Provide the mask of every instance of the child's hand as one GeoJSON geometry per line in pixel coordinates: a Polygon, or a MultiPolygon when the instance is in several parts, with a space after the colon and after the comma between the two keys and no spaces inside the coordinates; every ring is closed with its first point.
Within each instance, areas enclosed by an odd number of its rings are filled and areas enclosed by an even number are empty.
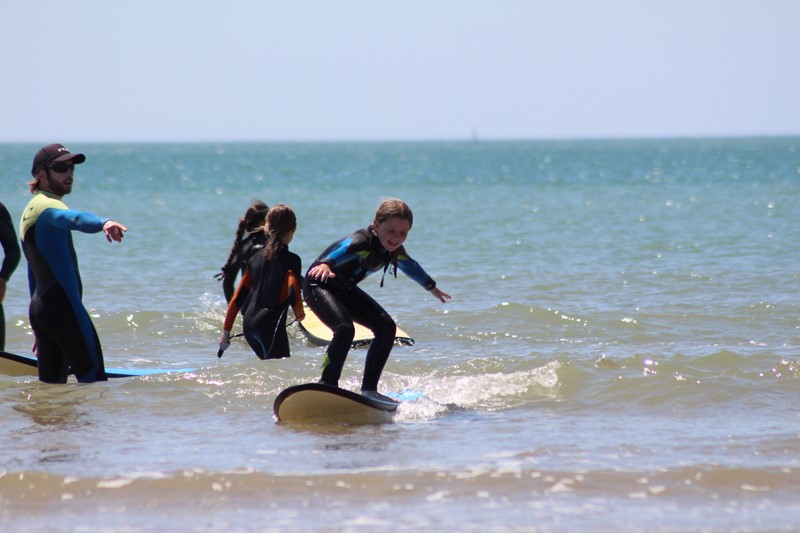
{"type": "Polygon", "coordinates": [[[336,276],[329,265],[325,263],[322,263],[309,270],[308,275],[313,278],[317,279],[322,282],[329,278],[335,278],[336,276]]]}

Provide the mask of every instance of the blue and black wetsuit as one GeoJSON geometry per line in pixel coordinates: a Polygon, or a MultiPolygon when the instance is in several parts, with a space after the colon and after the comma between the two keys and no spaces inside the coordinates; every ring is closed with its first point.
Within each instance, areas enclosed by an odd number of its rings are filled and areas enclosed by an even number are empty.
{"type": "Polygon", "coordinates": [[[303,287],[303,296],[306,302],[315,313],[333,332],[333,338],[328,347],[323,367],[321,382],[334,386],[338,384],[348,352],[355,334],[354,321],[373,331],[374,338],[368,349],[362,383],[362,391],[376,391],[378,382],[393,346],[396,332],[396,325],[394,321],[378,302],[357,286],[365,277],[381,270],[385,273],[389,266],[394,266],[394,276],[398,268],[428,291],[433,289],[437,284],[414,259],[410,257],[402,246],[392,253],[383,248],[378,237],[368,229],[361,229],[335,242],[324,251],[311,266],[309,270],[319,264],[326,263],[336,275],[322,283],[306,275],[303,287]]]}
{"type": "Polygon", "coordinates": [[[46,191],[38,191],[25,209],[19,224],[23,250],[28,263],[28,273],[31,298],[29,309],[29,318],[36,340],[39,380],[50,383],[64,383],[72,372],[81,383],[106,380],[102,350],[98,336],[90,317],[82,302],[82,284],[71,232],[98,233],[109,219],[85,212],[70,210],[58,196],[46,191]]]}
{"type": "Polygon", "coordinates": [[[304,317],[300,292],[301,260],[299,256],[289,251],[288,247],[282,244],[275,261],[269,261],[263,252],[254,254],[250,260],[238,287],[229,305],[224,324],[224,328],[229,332],[240,309],[243,316],[243,331],[245,338],[257,357],[264,359],[284,358],[291,356],[286,326],[287,311],[290,304],[299,320],[304,317]]]}
{"type": "MultiPolygon", "coordinates": [[[[0,202],[0,243],[3,249],[4,257],[0,271],[0,278],[8,282],[11,276],[17,267],[21,258],[21,253],[18,239],[13,224],[11,217],[5,205],[0,202]]],[[[5,350],[6,330],[4,308],[0,299],[0,350],[5,350]]]]}

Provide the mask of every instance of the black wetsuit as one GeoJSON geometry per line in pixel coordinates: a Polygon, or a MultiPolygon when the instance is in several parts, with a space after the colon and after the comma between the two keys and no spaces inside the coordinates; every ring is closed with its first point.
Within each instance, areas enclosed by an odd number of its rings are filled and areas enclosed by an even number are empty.
{"type": "Polygon", "coordinates": [[[263,230],[259,230],[244,237],[237,247],[236,254],[227,270],[224,274],[222,281],[223,291],[227,302],[230,302],[234,294],[236,286],[237,272],[243,275],[250,259],[258,251],[263,249],[266,243],[266,235],[263,230]]]}
{"type": "MultiPolygon", "coordinates": [[[[4,253],[4,258],[0,272],[0,278],[8,282],[11,276],[19,264],[21,257],[21,252],[19,242],[13,224],[11,217],[5,205],[0,202],[0,240],[4,253]]],[[[5,351],[6,332],[4,308],[1,300],[0,302],[0,350],[5,351]]]]}
{"type": "Polygon", "coordinates": [[[321,263],[328,264],[336,275],[322,283],[306,275],[303,287],[303,296],[306,302],[315,313],[333,332],[333,338],[328,347],[322,371],[321,382],[334,386],[338,384],[348,352],[355,334],[354,322],[364,325],[373,332],[374,337],[367,352],[362,385],[363,391],[376,391],[378,382],[393,346],[397,325],[379,303],[357,286],[365,277],[383,269],[385,274],[391,263],[427,290],[431,290],[436,286],[435,282],[416,261],[410,257],[402,246],[392,253],[383,248],[378,237],[367,229],[361,229],[335,242],[324,251],[308,270],[321,263]]]}
{"type": "Polygon", "coordinates": [[[256,355],[261,359],[269,359],[289,357],[290,351],[286,325],[288,307],[292,304],[296,315],[302,316],[302,301],[300,296],[301,260],[299,256],[289,251],[288,247],[282,246],[275,261],[269,261],[263,252],[254,254],[249,263],[229,306],[225,321],[225,328],[229,332],[240,308],[243,315],[243,330],[245,338],[256,355]]]}

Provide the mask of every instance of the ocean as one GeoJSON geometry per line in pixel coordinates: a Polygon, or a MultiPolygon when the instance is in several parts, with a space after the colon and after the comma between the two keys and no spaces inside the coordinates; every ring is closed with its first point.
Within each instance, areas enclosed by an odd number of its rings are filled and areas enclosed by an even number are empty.
{"type": "MultiPolygon", "coordinates": [[[[45,385],[30,377],[0,376],[0,522],[4,532],[314,531],[550,532],[585,531],[711,532],[798,531],[800,519],[800,137],[775,138],[343,143],[71,144],[88,158],[77,170],[69,207],[112,217],[129,227],[123,243],[108,244],[102,235],[74,234],[88,307],[100,335],[108,367],[197,368],[190,372],[89,384],[45,385]],[[252,199],[293,206],[300,224],[291,247],[307,266],[330,242],[370,223],[376,207],[386,196],[406,199],[416,215],[406,248],[454,299],[443,305],[406,277],[369,277],[360,285],[385,306],[416,344],[395,347],[378,389],[384,392],[418,391],[424,397],[401,405],[393,423],[379,425],[277,424],[272,415],[273,398],[286,386],[318,380],[324,349],[309,343],[296,325],[289,326],[292,358],[260,362],[239,337],[219,360],[215,352],[226,307],[221,286],[213,277],[227,258],[237,223],[252,199]]],[[[1,196],[16,224],[30,195],[26,184],[36,145],[0,145],[1,196]]],[[[5,295],[8,352],[29,354],[33,341],[27,315],[28,294],[24,258],[5,295]]],[[[351,349],[340,385],[358,391],[365,349],[351,349]]]]}

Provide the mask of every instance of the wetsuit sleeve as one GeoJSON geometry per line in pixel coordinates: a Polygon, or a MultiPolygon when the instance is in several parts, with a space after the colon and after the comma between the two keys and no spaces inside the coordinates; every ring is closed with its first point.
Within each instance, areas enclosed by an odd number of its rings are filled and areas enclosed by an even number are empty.
{"type": "Polygon", "coordinates": [[[426,272],[419,263],[410,257],[403,247],[400,251],[397,258],[397,265],[406,275],[419,284],[426,290],[431,290],[436,287],[436,282],[426,272]]]}
{"type": "Polygon", "coordinates": [[[4,258],[0,272],[0,278],[4,279],[8,281],[20,262],[21,256],[21,252],[20,248],[10,215],[6,208],[0,202],[0,239],[4,252],[4,258]]]}
{"type": "Polygon", "coordinates": [[[305,317],[302,295],[302,277],[299,273],[301,272],[301,258],[296,254],[291,253],[287,250],[286,271],[282,285],[279,300],[281,307],[288,300],[298,321],[302,321],[305,317]]]}
{"type": "Polygon", "coordinates": [[[294,301],[291,303],[293,311],[298,321],[302,321],[305,317],[302,296],[300,278],[291,270],[287,270],[284,279],[281,290],[280,303],[282,306],[289,298],[290,290],[293,289],[294,293],[294,301]]]}
{"type": "Polygon", "coordinates": [[[237,275],[236,268],[232,266],[225,271],[222,280],[223,293],[225,297],[227,302],[231,301],[236,288],[235,286],[235,282],[237,275]]]}
{"type": "Polygon", "coordinates": [[[101,217],[95,214],[67,209],[58,209],[50,208],[42,212],[38,219],[37,224],[47,224],[65,230],[74,230],[86,233],[96,233],[102,231],[104,224],[112,219],[105,217],[101,217]]]}
{"type": "Polygon", "coordinates": [[[224,322],[223,327],[226,331],[230,331],[241,308],[241,302],[244,302],[252,287],[252,280],[249,269],[244,272],[244,274],[235,293],[229,303],[224,322]]]}

